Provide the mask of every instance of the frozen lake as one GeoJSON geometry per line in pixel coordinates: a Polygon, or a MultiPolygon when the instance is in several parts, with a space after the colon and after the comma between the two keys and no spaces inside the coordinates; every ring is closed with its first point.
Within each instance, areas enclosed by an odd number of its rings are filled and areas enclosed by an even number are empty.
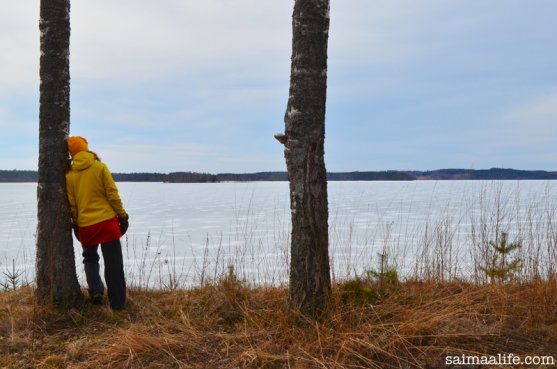
{"type": "MultiPolygon", "coordinates": [[[[547,253],[537,257],[550,263],[555,256],[553,233],[557,202],[556,181],[415,181],[411,182],[329,182],[329,199],[330,252],[334,276],[338,278],[365,274],[367,270],[377,269],[379,253],[387,252],[391,264],[406,275],[424,274],[434,261],[440,270],[429,271],[450,276],[471,275],[476,258],[490,240],[496,240],[501,231],[509,233],[510,237],[524,243],[523,253],[534,251],[547,253]]],[[[167,285],[174,276],[187,285],[217,278],[227,272],[228,265],[233,265],[237,274],[248,281],[260,283],[281,283],[287,280],[288,272],[290,224],[288,182],[253,182],[249,183],[186,184],[140,183],[118,183],[124,205],[130,216],[130,229],[122,241],[129,283],[142,286],[167,285]]],[[[0,271],[11,268],[14,260],[18,270],[24,270],[27,282],[33,279],[36,218],[36,184],[0,184],[0,271]]],[[[78,275],[83,279],[80,255],[80,244],[74,240],[78,275]]],[[[547,267],[537,265],[541,272],[547,272],[547,267]]]]}

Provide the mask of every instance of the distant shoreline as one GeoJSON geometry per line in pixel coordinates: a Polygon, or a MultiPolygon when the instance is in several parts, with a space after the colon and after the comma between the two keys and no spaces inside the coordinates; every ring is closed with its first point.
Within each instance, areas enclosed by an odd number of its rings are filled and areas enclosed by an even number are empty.
{"type": "MultiPolygon", "coordinates": [[[[557,171],[529,170],[522,170],[499,168],[477,170],[467,169],[444,169],[429,171],[369,171],[335,172],[326,173],[328,181],[405,181],[428,180],[557,180],[557,171]]],[[[279,181],[288,181],[287,172],[229,173],[214,174],[191,172],[151,173],[113,173],[114,180],[118,182],[154,182],[177,183],[207,183],[230,182],[279,181]]],[[[14,183],[37,182],[38,176],[37,171],[19,170],[0,170],[0,183],[14,183]]]]}

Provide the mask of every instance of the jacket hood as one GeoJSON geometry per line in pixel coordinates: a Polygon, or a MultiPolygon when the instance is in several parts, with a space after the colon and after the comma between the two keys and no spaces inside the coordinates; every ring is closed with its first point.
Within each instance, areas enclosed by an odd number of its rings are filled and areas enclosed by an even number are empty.
{"type": "Polygon", "coordinates": [[[82,152],[77,153],[73,158],[72,170],[76,171],[80,171],[84,170],[88,168],[95,162],[95,158],[94,154],[86,151],[82,151],[82,152]]]}

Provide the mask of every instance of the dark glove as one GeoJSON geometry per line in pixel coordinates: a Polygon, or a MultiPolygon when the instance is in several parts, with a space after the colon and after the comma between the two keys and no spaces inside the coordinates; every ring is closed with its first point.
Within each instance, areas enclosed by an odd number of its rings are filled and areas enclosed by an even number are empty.
{"type": "Polygon", "coordinates": [[[75,237],[79,242],[79,239],[78,226],[74,224],[72,224],[73,232],[75,236],[75,237]]]}
{"type": "Polygon", "coordinates": [[[129,218],[127,215],[124,217],[118,217],[120,229],[122,236],[126,233],[129,226],[129,218]]]}

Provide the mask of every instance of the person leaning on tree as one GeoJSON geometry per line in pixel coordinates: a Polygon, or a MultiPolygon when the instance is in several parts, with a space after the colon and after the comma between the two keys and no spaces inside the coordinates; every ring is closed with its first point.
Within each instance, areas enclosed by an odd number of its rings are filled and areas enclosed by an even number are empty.
{"type": "Polygon", "coordinates": [[[126,283],[124,274],[122,250],[120,239],[127,230],[128,226],[128,215],[124,208],[115,183],[109,170],[105,164],[101,162],[97,154],[89,150],[87,140],[79,136],[73,136],[66,139],[69,153],[71,157],[71,167],[67,169],[66,178],[67,194],[71,211],[72,226],[76,237],[82,244],[83,252],[83,260],[88,290],[91,300],[94,304],[103,304],[104,286],[100,276],[98,247],[100,243],[105,267],[104,274],[110,306],[113,310],[120,310],[124,309],[126,298],[126,283]]]}

